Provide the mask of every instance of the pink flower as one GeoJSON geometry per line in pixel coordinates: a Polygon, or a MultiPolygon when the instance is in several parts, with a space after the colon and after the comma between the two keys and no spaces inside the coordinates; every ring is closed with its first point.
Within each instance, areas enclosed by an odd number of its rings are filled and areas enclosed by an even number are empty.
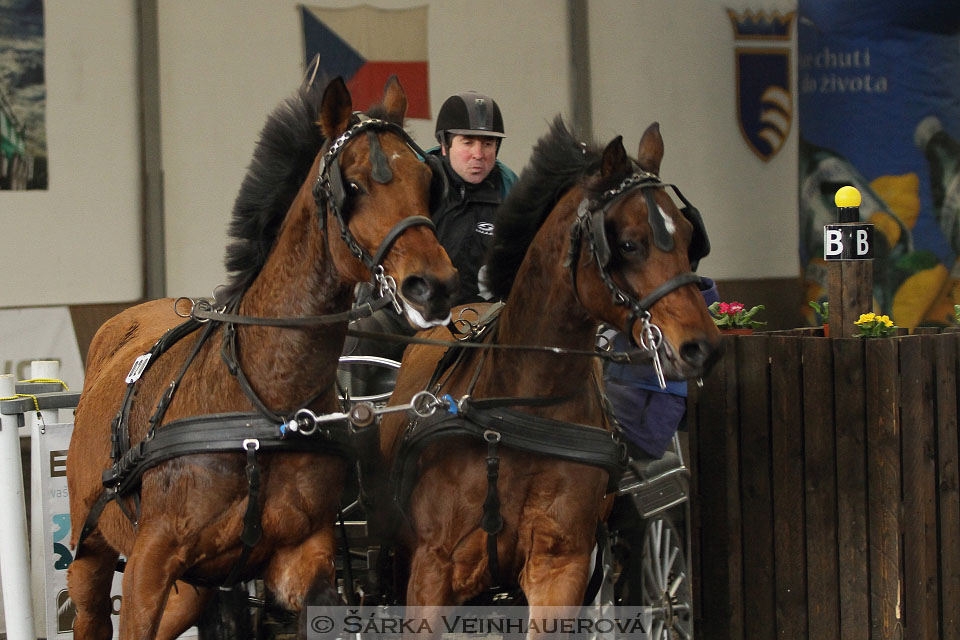
{"type": "Polygon", "coordinates": [[[728,309],[730,314],[736,314],[744,310],[744,306],[743,303],[734,301],[728,305],[728,309]]]}
{"type": "Polygon", "coordinates": [[[723,315],[728,314],[730,310],[730,306],[728,303],[724,302],[720,302],[719,305],[719,313],[723,315]]]}

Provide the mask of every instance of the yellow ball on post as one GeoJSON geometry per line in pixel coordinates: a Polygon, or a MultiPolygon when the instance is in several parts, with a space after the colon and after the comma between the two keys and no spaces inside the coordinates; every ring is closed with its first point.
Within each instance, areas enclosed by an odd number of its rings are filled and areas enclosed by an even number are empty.
{"type": "Polygon", "coordinates": [[[838,223],[859,222],[859,207],[862,200],[860,192],[854,186],[843,186],[835,193],[835,203],[838,208],[838,223]]]}
{"type": "Polygon", "coordinates": [[[843,186],[835,193],[835,204],[839,207],[859,207],[862,201],[860,192],[854,186],[843,186]]]}

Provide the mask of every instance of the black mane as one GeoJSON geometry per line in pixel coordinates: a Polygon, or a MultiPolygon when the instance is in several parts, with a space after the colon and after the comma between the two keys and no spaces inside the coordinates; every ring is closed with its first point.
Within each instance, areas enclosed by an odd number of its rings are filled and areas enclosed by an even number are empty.
{"type": "Polygon", "coordinates": [[[218,294],[218,300],[233,300],[248,288],[262,268],[277,237],[284,217],[305,180],[312,165],[324,142],[319,122],[319,111],[324,89],[315,83],[299,91],[279,105],[270,115],[260,134],[253,156],[235,202],[229,232],[232,241],[227,246],[225,262],[229,281],[218,294]]]}
{"type": "Polygon", "coordinates": [[[495,297],[506,299],[525,254],[536,233],[562,196],[573,186],[599,168],[601,152],[581,142],[567,127],[561,117],[557,115],[548,133],[540,139],[534,149],[529,163],[497,211],[493,243],[485,261],[488,282],[495,297]]]}
{"type": "MultiPolygon", "coordinates": [[[[281,224],[325,141],[319,124],[324,82],[314,82],[283,102],[272,112],[262,130],[251,161],[235,202],[229,232],[232,241],[227,246],[225,262],[228,273],[228,282],[217,294],[218,301],[235,300],[248,288],[261,270],[277,238],[281,224]]],[[[390,120],[384,105],[376,105],[366,112],[370,117],[390,120]]]]}

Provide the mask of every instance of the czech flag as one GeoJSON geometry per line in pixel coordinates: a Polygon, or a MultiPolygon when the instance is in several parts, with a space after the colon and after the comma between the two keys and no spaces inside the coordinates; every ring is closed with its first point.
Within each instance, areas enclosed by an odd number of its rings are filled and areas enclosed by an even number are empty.
{"type": "Polygon", "coordinates": [[[430,119],[427,42],[427,6],[396,10],[381,9],[365,6],[343,9],[300,6],[305,48],[305,63],[309,64],[315,54],[320,54],[320,70],[332,77],[341,76],[347,84],[355,109],[365,110],[382,98],[384,85],[391,74],[397,75],[406,93],[408,104],[407,117],[430,119]]]}

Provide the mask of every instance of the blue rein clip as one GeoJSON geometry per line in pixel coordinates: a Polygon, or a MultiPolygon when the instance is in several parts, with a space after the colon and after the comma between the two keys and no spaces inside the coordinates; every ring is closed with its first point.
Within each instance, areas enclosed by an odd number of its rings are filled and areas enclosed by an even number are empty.
{"type": "Polygon", "coordinates": [[[447,411],[452,415],[458,415],[459,411],[458,405],[454,398],[449,394],[443,395],[443,399],[446,403],[447,407],[447,411]]]}

